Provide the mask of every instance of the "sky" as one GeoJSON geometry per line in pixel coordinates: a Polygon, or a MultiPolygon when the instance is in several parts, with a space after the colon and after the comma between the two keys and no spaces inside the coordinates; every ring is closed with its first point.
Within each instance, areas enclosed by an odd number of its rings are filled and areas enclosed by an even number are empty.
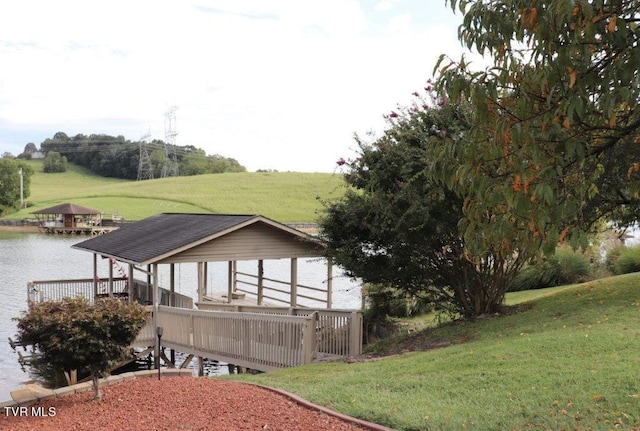
{"type": "Polygon", "coordinates": [[[335,172],[337,159],[354,157],[356,148],[354,136],[384,128],[383,116],[399,105],[410,103],[412,92],[423,89],[441,53],[457,59],[464,51],[457,38],[457,28],[463,18],[441,0],[325,0],[321,1],[291,0],[147,0],[98,2],[82,0],[25,0],[0,3],[0,153],[20,154],[29,141],[38,145],[60,131],[71,137],[77,134],[105,134],[138,141],[144,136],[164,140],[168,129],[176,132],[175,143],[180,146],[191,145],[212,154],[235,159],[250,171],[261,169],[304,172],[335,172]],[[174,107],[175,117],[169,126],[167,113],[174,107]]]}

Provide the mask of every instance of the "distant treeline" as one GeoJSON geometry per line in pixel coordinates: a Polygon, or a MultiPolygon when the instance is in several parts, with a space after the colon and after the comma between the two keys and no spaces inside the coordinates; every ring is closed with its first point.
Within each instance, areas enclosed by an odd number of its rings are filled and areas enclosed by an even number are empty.
{"type": "MultiPolygon", "coordinates": [[[[141,142],[128,141],[122,136],[112,136],[100,134],[85,135],[81,133],[71,137],[62,132],[58,132],[51,138],[47,138],[41,143],[39,152],[45,156],[51,152],[58,153],[69,162],[82,166],[101,176],[137,180],[141,171],[143,174],[141,179],[158,178],[165,176],[187,176],[211,173],[234,172],[245,172],[246,168],[234,159],[217,155],[207,155],[204,150],[191,146],[174,146],[167,149],[163,140],[154,140],[141,146],[141,142]],[[142,170],[140,162],[142,152],[143,159],[142,170]],[[144,155],[145,148],[148,160],[144,155]]],[[[39,150],[31,143],[25,147],[25,152],[17,157],[30,158],[39,150]]]]}

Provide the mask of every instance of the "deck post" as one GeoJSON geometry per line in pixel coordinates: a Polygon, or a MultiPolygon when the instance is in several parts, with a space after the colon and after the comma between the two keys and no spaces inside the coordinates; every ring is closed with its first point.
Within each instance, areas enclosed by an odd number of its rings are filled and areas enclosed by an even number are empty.
{"type": "Polygon", "coordinates": [[[203,296],[206,296],[208,292],[208,262],[203,262],[203,286],[204,290],[203,292],[203,296]]]}
{"type": "Polygon", "coordinates": [[[113,258],[109,258],[109,274],[108,291],[108,295],[109,297],[113,297],[113,272],[114,260],[113,258]]]}
{"type": "Polygon", "coordinates": [[[98,284],[97,263],[97,255],[95,252],[93,255],[93,294],[94,292],[93,298],[94,302],[97,297],[98,293],[98,284]]]}
{"type": "MultiPolygon", "coordinates": [[[[155,262],[152,266],[153,290],[153,326],[154,328],[153,333],[154,335],[158,333],[158,324],[159,302],[159,297],[158,270],[158,264],[155,262]]],[[[155,366],[158,370],[160,366],[160,349],[159,340],[156,336],[156,339],[154,351],[155,366]]]]}
{"type": "Polygon", "coordinates": [[[228,263],[228,284],[227,299],[227,303],[231,303],[232,301],[232,297],[234,285],[233,276],[234,262],[230,261],[228,263]]]}
{"type": "Polygon", "coordinates": [[[257,305],[262,305],[263,299],[263,260],[261,259],[259,260],[258,261],[258,266],[257,299],[257,305]]]}
{"type": "Polygon", "coordinates": [[[237,276],[238,268],[237,262],[235,259],[232,264],[232,285],[233,283],[232,290],[234,292],[236,292],[238,287],[238,280],[237,276]]]}
{"type": "Polygon", "coordinates": [[[350,317],[350,328],[348,352],[348,356],[356,356],[362,354],[362,314],[353,310],[350,317]]]}
{"type": "Polygon", "coordinates": [[[332,309],[333,284],[333,260],[330,256],[327,259],[327,309],[332,309]]]}
{"type": "Polygon", "coordinates": [[[127,282],[128,288],[128,301],[130,304],[134,302],[138,298],[134,298],[134,265],[129,263],[128,267],[129,271],[128,272],[128,278],[127,282]]]}
{"type": "Polygon", "coordinates": [[[175,264],[171,262],[170,267],[170,289],[169,306],[174,307],[175,305],[175,264]]]}
{"type": "Polygon", "coordinates": [[[205,275],[204,262],[197,262],[197,286],[198,298],[198,302],[202,302],[206,292],[205,284],[204,280],[206,276],[205,275]]]}
{"type": "Polygon", "coordinates": [[[298,286],[297,279],[297,258],[291,258],[291,263],[290,286],[290,307],[297,307],[297,284],[298,286]]]}

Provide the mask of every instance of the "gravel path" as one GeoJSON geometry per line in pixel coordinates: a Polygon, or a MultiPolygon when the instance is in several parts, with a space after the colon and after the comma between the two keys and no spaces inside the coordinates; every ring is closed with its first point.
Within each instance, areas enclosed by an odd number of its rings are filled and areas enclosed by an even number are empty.
{"type": "Polygon", "coordinates": [[[93,401],[93,391],[81,393],[46,401],[36,406],[45,408],[38,411],[50,413],[47,417],[34,417],[30,406],[24,416],[13,416],[7,411],[0,412],[0,430],[22,431],[33,430],[43,431],[102,430],[275,430],[363,430],[359,426],[316,410],[305,407],[281,394],[256,386],[218,379],[178,377],[159,380],[151,378],[131,380],[102,388],[103,401],[93,401]]]}

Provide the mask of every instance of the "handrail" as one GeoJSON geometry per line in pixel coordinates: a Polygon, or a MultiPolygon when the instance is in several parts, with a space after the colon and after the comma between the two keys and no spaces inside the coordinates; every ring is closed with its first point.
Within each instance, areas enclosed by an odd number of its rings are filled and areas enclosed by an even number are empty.
{"type": "Polygon", "coordinates": [[[357,310],[348,309],[344,310],[300,307],[289,307],[241,305],[219,303],[205,301],[194,304],[201,310],[280,315],[306,316],[317,313],[316,333],[318,337],[318,342],[316,346],[316,356],[338,356],[343,357],[360,355],[362,351],[362,313],[357,310]]]}
{"type": "MultiPolygon", "coordinates": [[[[297,289],[303,289],[302,292],[298,290],[298,297],[304,298],[326,305],[328,302],[327,298],[322,298],[304,295],[304,290],[309,291],[320,292],[326,294],[328,291],[316,287],[297,283],[297,289]]],[[[236,278],[236,290],[242,292],[252,295],[258,296],[258,284],[252,281],[236,278]],[[242,288],[245,286],[251,286],[256,289],[242,288]],[[239,284],[242,287],[238,287],[239,284]]],[[[289,282],[266,277],[262,277],[263,285],[262,287],[263,291],[277,292],[286,295],[290,293],[289,291],[280,289],[277,287],[271,286],[264,284],[264,281],[268,281],[284,285],[289,285],[289,282]]],[[[268,296],[263,293],[261,297],[271,299],[283,303],[287,303],[287,299],[279,298],[272,296],[268,296]]],[[[236,271],[236,275],[245,276],[257,280],[258,276],[254,274],[236,271]]]]}
{"type": "Polygon", "coordinates": [[[171,307],[160,306],[158,312],[158,325],[164,327],[162,345],[186,353],[212,357],[225,362],[263,371],[309,363],[314,359],[316,348],[316,325],[317,313],[306,316],[272,315],[260,313],[248,313],[190,310],[171,307]]]}
{"type": "MultiPolygon", "coordinates": [[[[83,279],[49,280],[31,281],[27,283],[27,297],[30,302],[40,302],[50,300],[61,300],[65,297],[72,297],[85,296],[92,304],[94,299],[94,280],[90,278],[83,279]]],[[[160,288],[160,305],[171,305],[184,308],[193,308],[193,301],[191,297],[174,292],[173,295],[168,289],[160,288]]],[[[143,304],[151,304],[153,300],[153,288],[146,282],[133,279],[134,299],[143,304]]],[[[128,297],[128,279],[123,277],[113,279],[112,295],[118,297],[128,297]]],[[[109,280],[102,279],[98,283],[97,296],[109,296],[109,280]]]]}

